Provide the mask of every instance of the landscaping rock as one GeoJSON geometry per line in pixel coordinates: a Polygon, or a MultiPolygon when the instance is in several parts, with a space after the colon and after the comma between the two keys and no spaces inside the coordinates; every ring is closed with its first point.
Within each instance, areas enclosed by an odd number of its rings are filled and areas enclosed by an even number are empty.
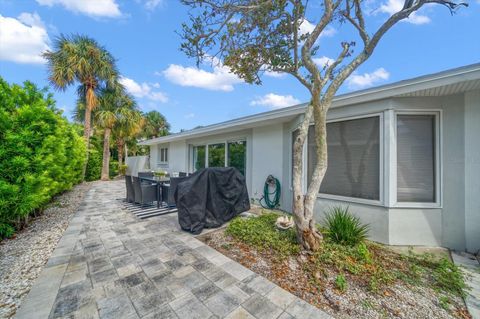
{"type": "Polygon", "coordinates": [[[14,316],[23,299],[30,290],[34,282],[44,267],[69,223],[70,219],[82,201],[86,192],[90,189],[92,183],[83,183],[58,196],[48,205],[41,215],[31,220],[30,225],[16,234],[14,238],[0,242],[0,318],[10,318],[14,316]]]}

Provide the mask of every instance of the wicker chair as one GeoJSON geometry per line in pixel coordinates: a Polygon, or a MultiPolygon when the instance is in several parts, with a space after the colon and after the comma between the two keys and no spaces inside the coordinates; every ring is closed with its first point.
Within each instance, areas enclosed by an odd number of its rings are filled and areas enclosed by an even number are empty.
{"type": "Polygon", "coordinates": [[[132,178],[133,182],[133,186],[135,194],[135,203],[141,204],[143,207],[146,203],[150,203],[158,200],[157,195],[157,185],[155,184],[145,184],[141,183],[139,178],[134,176],[132,178]]]}
{"type": "Polygon", "coordinates": [[[126,175],[125,174],[126,191],[127,195],[126,196],[127,202],[131,202],[131,203],[135,202],[135,193],[132,181],[132,176],[126,175]]]}
{"type": "Polygon", "coordinates": [[[166,202],[167,206],[172,207],[176,206],[176,203],[174,198],[174,194],[177,187],[179,183],[186,179],[188,177],[177,177],[175,178],[171,178],[170,180],[170,184],[165,184],[161,186],[162,195],[162,199],[166,202]]]}

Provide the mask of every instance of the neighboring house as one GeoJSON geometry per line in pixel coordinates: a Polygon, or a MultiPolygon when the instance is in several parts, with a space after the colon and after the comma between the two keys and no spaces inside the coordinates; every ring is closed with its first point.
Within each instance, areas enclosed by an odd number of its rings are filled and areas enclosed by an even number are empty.
{"type": "MultiPolygon", "coordinates": [[[[370,236],[372,240],[391,245],[414,245],[441,246],[473,252],[480,250],[480,63],[387,85],[337,96],[328,114],[328,134],[329,166],[320,191],[315,211],[320,222],[324,213],[331,206],[346,206],[364,222],[370,224],[370,236]]],[[[258,200],[262,196],[265,179],[271,173],[282,183],[281,208],[291,211],[292,201],[292,138],[305,110],[305,104],[253,115],[142,142],[141,145],[150,145],[150,168],[192,172],[207,166],[235,166],[245,174],[250,196],[258,200]]],[[[304,149],[305,186],[309,180],[314,160],[313,128],[304,149]]]]}

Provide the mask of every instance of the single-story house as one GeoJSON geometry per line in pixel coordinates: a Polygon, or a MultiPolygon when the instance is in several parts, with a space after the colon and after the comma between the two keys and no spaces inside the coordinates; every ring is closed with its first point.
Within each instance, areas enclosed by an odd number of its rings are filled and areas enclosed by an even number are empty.
{"type": "MultiPolygon", "coordinates": [[[[372,240],[391,245],[411,245],[440,246],[476,253],[480,248],[480,63],[373,88],[336,96],[328,115],[328,134],[329,166],[319,194],[315,210],[317,220],[321,221],[323,215],[331,206],[346,206],[365,223],[370,224],[370,236],[372,240]]],[[[257,114],[141,142],[140,144],[150,146],[150,169],[193,172],[203,167],[224,166],[235,166],[244,174],[251,199],[258,200],[262,197],[265,180],[270,173],[281,181],[281,209],[292,211],[292,138],[303,116],[306,104],[302,104],[257,114]]],[[[308,183],[314,159],[313,127],[304,149],[304,185],[308,183]]]]}

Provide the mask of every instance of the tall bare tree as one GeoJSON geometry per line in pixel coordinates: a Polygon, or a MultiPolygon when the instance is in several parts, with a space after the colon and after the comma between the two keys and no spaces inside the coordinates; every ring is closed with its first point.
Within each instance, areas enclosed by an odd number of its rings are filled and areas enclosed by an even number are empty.
{"type": "Polygon", "coordinates": [[[189,56],[197,59],[197,64],[208,58],[218,58],[237,75],[249,83],[261,84],[261,75],[266,71],[288,73],[299,81],[310,93],[311,98],[295,138],[293,149],[293,212],[299,241],[306,250],[318,250],[323,236],[317,231],[314,215],[314,208],[318,192],[327,169],[327,155],[326,122],[327,114],[336,93],[345,80],[363,63],[371,56],[383,36],[398,22],[405,19],[427,4],[440,4],[445,6],[453,13],[459,5],[467,5],[446,0],[406,0],[402,9],[383,21],[380,25],[366,14],[364,0],[324,0],[320,1],[296,0],[182,0],[190,9],[190,20],[183,24],[181,49],[189,56]],[[323,66],[318,66],[313,59],[320,53],[319,37],[327,28],[337,24],[342,24],[352,32],[352,38],[339,43],[338,54],[335,59],[323,66]],[[302,188],[303,165],[302,151],[311,122],[315,124],[316,163],[306,192],[302,188]],[[313,27],[310,32],[302,32],[308,24],[313,27]],[[307,20],[307,16],[313,21],[319,21],[314,24],[307,20]]]}

